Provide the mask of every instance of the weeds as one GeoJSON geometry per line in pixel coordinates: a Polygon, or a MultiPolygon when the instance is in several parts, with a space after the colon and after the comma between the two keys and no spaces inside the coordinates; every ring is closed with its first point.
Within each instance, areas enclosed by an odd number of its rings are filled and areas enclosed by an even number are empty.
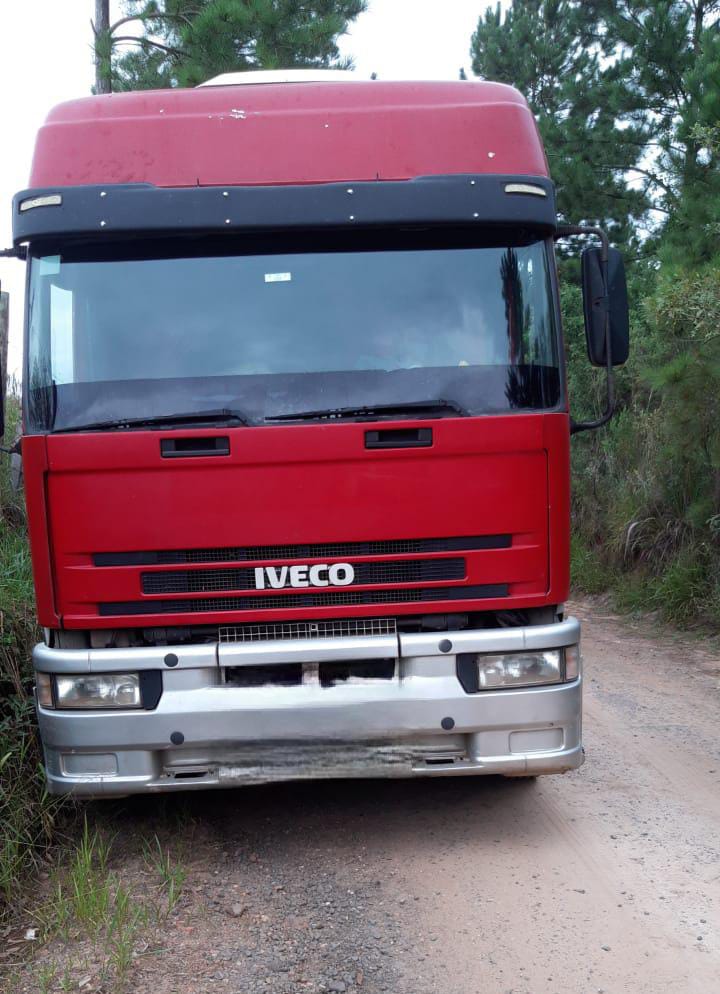
{"type": "MultiPolygon", "coordinates": [[[[36,868],[53,834],[59,804],[47,795],[40,765],[41,755],[36,735],[30,694],[31,688],[30,651],[37,637],[29,550],[24,525],[24,515],[21,498],[11,489],[9,461],[4,456],[0,460],[0,640],[0,921],[6,920],[12,908],[17,906],[23,891],[22,884],[32,869],[36,868]]],[[[5,438],[11,438],[19,412],[16,398],[10,397],[7,406],[9,426],[5,438]]]]}
{"type": "Polygon", "coordinates": [[[187,871],[177,862],[173,863],[173,859],[169,850],[164,850],[158,836],[154,835],[154,846],[147,846],[145,850],[145,860],[147,865],[155,870],[160,876],[166,900],[165,905],[165,917],[171,913],[178,901],[187,876],[187,871]]]}
{"type": "MultiPolygon", "coordinates": [[[[64,977],[69,978],[70,990],[78,986],[73,977],[81,971],[97,975],[104,991],[125,992],[140,938],[155,924],[165,920],[179,899],[186,875],[185,869],[163,847],[156,835],[153,846],[144,846],[145,866],[157,880],[159,899],[149,896],[147,889],[139,899],[110,866],[114,841],[97,829],[91,829],[85,817],[79,840],[57,872],[50,897],[36,915],[46,941],[50,942],[56,936],[77,950],[89,947],[88,963],[66,966],[64,977]]],[[[59,969],[54,962],[53,967],[43,966],[34,979],[41,990],[43,978],[54,977],[53,982],[58,985],[59,969]]]]}

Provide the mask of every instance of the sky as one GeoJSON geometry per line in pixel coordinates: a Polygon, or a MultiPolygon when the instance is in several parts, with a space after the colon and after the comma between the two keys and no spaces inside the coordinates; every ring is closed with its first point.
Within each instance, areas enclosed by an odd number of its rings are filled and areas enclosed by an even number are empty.
{"type": "MultiPolygon", "coordinates": [[[[35,134],[52,106],[69,99],[89,95],[93,80],[92,37],[90,24],[94,8],[94,0],[0,0],[0,249],[11,246],[11,197],[27,186],[35,134]]],[[[417,78],[457,79],[461,66],[471,75],[469,50],[471,35],[490,0],[369,0],[368,10],[357,19],[340,43],[342,54],[353,56],[357,72],[367,77],[374,71],[381,78],[417,78]]],[[[10,338],[9,373],[18,375],[21,367],[22,318],[25,265],[13,259],[0,259],[0,286],[10,293],[10,338]]],[[[111,20],[123,14],[120,0],[111,0],[111,20]]]]}

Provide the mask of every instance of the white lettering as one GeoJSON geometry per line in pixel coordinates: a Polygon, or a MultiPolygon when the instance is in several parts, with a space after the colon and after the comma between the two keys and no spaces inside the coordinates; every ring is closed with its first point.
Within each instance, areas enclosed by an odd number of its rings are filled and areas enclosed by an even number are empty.
{"type": "Polygon", "coordinates": [[[313,565],[309,571],[309,581],[312,586],[324,587],[329,585],[329,580],[322,576],[323,572],[326,576],[328,572],[328,565],[313,565]]]}
{"type": "Polygon", "coordinates": [[[256,589],[265,589],[267,584],[274,589],[281,589],[289,585],[294,588],[304,588],[310,586],[318,587],[337,586],[345,586],[353,583],[355,578],[354,567],[348,563],[338,563],[330,566],[325,564],[256,568],[254,572],[256,589]]]}
{"type": "Polygon", "coordinates": [[[353,583],[355,577],[353,565],[347,563],[332,564],[329,569],[329,580],[331,584],[338,586],[345,586],[353,583]]]}
{"type": "Polygon", "coordinates": [[[301,566],[292,566],[290,569],[290,583],[292,587],[306,587],[309,585],[308,580],[308,566],[303,565],[301,566]]]}
{"type": "Polygon", "coordinates": [[[271,587],[275,589],[279,589],[285,587],[287,583],[288,571],[288,566],[284,566],[279,569],[275,569],[274,567],[267,567],[266,570],[267,577],[271,587]]]}

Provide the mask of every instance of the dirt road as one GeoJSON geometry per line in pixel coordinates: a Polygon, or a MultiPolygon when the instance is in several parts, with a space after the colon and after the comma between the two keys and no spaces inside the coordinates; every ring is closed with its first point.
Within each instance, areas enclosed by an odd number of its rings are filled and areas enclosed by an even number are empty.
{"type": "MultiPolygon", "coordinates": [[[[143,887],[142,841],[155,833],[182,854],[188,874],[181,900],[146,950],[137,946],[128,989],[165,994],[330,992],[492,994],[665,994],[720,993],[720,655],[692,642],[598,615],[584,619],[586,765],[579,772],[529,782],[479,778],[401,782],[353,782],[276,786],[170,800],[146,798],[123,807],[123,835],[113,863],[136,890],[143,887]]],[[[84,969],[85,990],[103,989],[87,952],[54,942],[17,978],[18,989],[32,990],[40,963],[62,961],[75,982],[84,969]]],[[[109,809],[95,808],[107,825],[109,809]]]]}

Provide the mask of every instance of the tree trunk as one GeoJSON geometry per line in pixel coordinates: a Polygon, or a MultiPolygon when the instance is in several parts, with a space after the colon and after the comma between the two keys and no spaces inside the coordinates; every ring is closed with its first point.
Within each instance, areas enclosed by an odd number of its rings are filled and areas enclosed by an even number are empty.
{"type": "Polygon", "coordinates": [[[109,32],[109,0],[95,0],[95,19],[93,23],[93,29],[95,37],[95,93],[100,94],[106,94],[111,92],[111,40],[109,32]]]}

